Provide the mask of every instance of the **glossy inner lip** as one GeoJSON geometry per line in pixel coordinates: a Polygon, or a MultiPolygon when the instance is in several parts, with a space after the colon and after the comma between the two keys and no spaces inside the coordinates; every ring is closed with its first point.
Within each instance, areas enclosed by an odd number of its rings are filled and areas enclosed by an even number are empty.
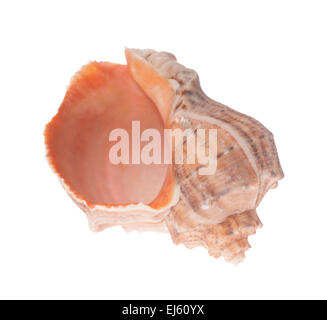
{"type": "Polygon", "coordinates": [[[58,113],[46,128],[46,136],[48,151],[48,157],[55,170],[74,193],[91,205],[101,204],[110,205],[121,205],[135,203],[141,203],[148,204],[154,201],[160,193],[168,173],[168,164],[126,164],[112,165],[109,160],[109,149],[114,142],[109,142],[109,133],[116,128],[121,128],[130,133],[132,120],[140,121],[141,131],[150,128],[156,129],[163,133],[164,124],[159,112],[154,104],[132,78],[127,66],[108,63],[99,63],[93,62],[82,69],[74,78],[68,90],[58,113]]]}

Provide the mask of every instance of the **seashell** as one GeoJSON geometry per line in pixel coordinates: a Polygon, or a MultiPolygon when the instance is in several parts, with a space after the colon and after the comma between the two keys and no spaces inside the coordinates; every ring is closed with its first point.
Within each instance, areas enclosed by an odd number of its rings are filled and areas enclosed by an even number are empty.
{"type": "MultiPolygon", "coordinates": [[[[209,254],[217,258],[221,256],[234,263],[239,263],[245,258],[244,252],[249,248],[248,236],[254,234],[262,225],[255,211],[268,190],[276,187],[283,174],[279,161],[272,133],[256,120],[208,98],[201,89],[197,73],[179,64],[171,53],[149,50],[125,49],[127,65],[93,62],[85,66],[73,78],[57,114],[46,127],[45,134],[48,161],[73,201],[87,214],[90,227],[94,232],[119,224],[126,230],[153,231],[169,232],[175,244],[183,243],[188,248],[199,246],[207,248],[209,254]],[[204,165],[198,159],[195,163],[151,164],[124,164],[114,165],[107,160],[110,147],[108,139],[110,131],[116,128],[125,128],[129,133],[131,121],[140,120],[141,131],[147,128],[155,128],[162,133],[165,128],[189,129],[196,141],[200,141],[209,156],[212,146],[200,137],[200,131],[216,129],[217,134],[216,145],[218,152],[214,156],[218,168],[213,174],[201,174],[204,165]]],[[[184,160],[189,154],[184,139],[180,144],[184,160]]],[[[198,156],[197,150],[193,149],[191,156],[198,156]]]]}

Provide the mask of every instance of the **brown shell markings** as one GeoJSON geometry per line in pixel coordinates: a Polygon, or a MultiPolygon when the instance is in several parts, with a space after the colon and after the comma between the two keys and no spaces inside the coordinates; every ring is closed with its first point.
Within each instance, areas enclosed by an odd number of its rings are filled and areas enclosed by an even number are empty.
{"type": "Polygon", "coordinates": [[[74,77],[58,113],[47,126],[45,134],[49,161],[69,195],[87,215],[92,230],[100,231],[107,227],[121,224],[126,230],[155,231],[168,231],[175,243],[184,243],[187,247],[204,246],[213,257],[223,256],[227,261],[237,263],[243,260],[245,251],[250,247],[247,238],[262,225],[255,211],[269,188],[274,188],[283,176],[272,134],[256,120],[208,98],[201,89],[197,73],[177,63],[175,56],[169,53],[149,50],[126,49],[127,66],[104,63],[92,63],[86,66],[74,77]],[[127,127],[130,122],[137,119],[141,121],[141,127],[192,129],[196,136],[198,128],[210,129],[215,128],[218,132],[217,172],[212,175],[199,175],[200,164],[148,165],[119,165],[115,167],[109,164],[106,157],[108,150],[108,131],[117,127],[127,127]]]}

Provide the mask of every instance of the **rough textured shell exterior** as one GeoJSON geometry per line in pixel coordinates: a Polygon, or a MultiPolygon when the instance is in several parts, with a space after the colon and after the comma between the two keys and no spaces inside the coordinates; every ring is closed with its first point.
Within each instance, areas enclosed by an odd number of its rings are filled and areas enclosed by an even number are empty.
{"type": "Polygon", "coordinates": [[[188,247],[205,246],[213,257],[223,256],[226,260],[237,263],[243,260],[245,251],[250,247],[247,240],[248,236],[254,234],[261,223],[256,213],[257,207],[268,190],[277,186],[277,181],[283,178],[283,173],[280,164],[272,133],[256,120],[232,109],[207,97],[201,89],[197,73],[176,62],[175,56],[170,53],[147,50],[127,49],[140,59],[142,59],[162,76],[168,79],[175,92],[175,97],[170,116],[170,122],[173,127],[190,128],[195,132],[200,128],[216,128],[218,132],[218,169],[215,175],[207,176],[198,174],[200,165],[175,164],[174,169],[181,191],[180,200],[171,210],[169,215],[165,219],[167,227],[175,243],[183,243],[188,247]]]}

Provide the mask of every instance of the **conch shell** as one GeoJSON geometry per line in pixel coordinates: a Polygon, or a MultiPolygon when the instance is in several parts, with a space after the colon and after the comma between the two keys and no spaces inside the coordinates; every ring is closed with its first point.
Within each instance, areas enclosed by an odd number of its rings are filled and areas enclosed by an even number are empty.
{"type": "MultiPolygon", "coordinates": [[[[175,56],[170,53],[151,50],[125,49],[127,65],[93,62],[83,67],[74,77],[57,114],[46,127],[45,137],[49,163],[59,177],[62,184],[75,203],[86,213],[91,230],[100,231],[108,227],[119,225],[128,230],[169,232],[175,244],[183,243],[189,248],[204,246],[213,257],[223,256],[227,261],[237,263],[243,260],[245,251],[249,248],[248,236],[254,234],[262,225],[255,211],[268,189],[276,187],[278,182],[283,176],[272,133],[256,120],[208,98],[201,89],[197,73],[176,62],[175,56]],[[216,173],[209,175],[199,175],[202,164],[124,164],[114,165],[108,162],[108,137],[110,130],[120,127],[130,131],[130,122],[140,120],[141,129],[154,128],[161,132],[166,128],[190,129],[196,137],[199,129],[217,129],[217,166],[216,173]]],[[[183,152],[186,157],[186,148],[182,147],[183,152]]],[[[205,148],[208,152],[209,144],[205,144],[205,148]]]]}

